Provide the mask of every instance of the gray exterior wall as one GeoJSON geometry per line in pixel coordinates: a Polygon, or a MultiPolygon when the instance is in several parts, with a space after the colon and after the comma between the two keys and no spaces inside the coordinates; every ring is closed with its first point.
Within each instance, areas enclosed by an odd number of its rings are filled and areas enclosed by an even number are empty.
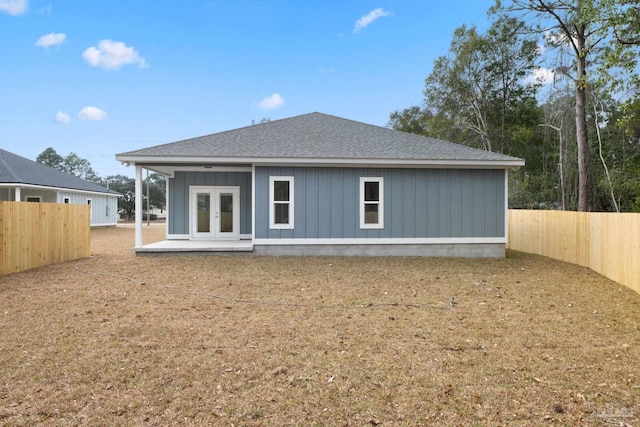
{"type": "MultiPolygon", "coordinates": [[[[41,202],[50,203],[64,203],[64,198],[69,198],[69,204],[86,204],[88,199],[91,199],[91,226],[107,226],[116,225],[118,217],[117,197],[113,196],[102,195],[97,193],[86,193],[75,191],[53,190],[44,188],[40,189],[36,188],[22,188],[20,192],[20,197],[21,201],[26,201],[28,197],[40,196],[41,202]]],[[[0,190],[0,200],[15,200],[15,188],[4,188],[0,190]]]]}
{"type": "Polygon", "coordinates": [[[505,237],[505,170],[423,169],[307,168],[256,167],[256,223],[255,237],[260,239],[297,238],[411,238],[505,237]],[[294,176],[294,230],[269,229],[269,176],[294,176]],[[360,229],[359,210],[359,177],[384,177],[384,229],[360,229]]]}
{"type": "Polygon", "coordinates": [[[184,235],[189,234],[189,186],[240,186],[240,234],[252,234],[251,207],[252,181],[250,172],[176,172],[174,177],[169,179],[168,234],[175,234],[184,235]]]}
{"type": "Polygon", "coordinates": [[[57,198],[51,202],[64,203],[64,198],[69,198],[69,204],[87,204],[87,200],[91,199],[91,226],[99,226],[116,225],[118,217],[117,197],[103,195],[92,193],[85,193],[58,191],[57,198]]]}

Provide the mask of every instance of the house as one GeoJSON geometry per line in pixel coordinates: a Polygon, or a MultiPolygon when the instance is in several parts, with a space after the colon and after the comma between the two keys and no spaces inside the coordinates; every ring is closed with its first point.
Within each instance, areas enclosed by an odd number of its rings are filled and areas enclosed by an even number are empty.
{"type": "Polygon", "coordinates": [[[524,160],[451,143],[319,113],[303,115],[119,154],[117,160],[136,167],[136,210],[142,210],[142,168],[167,175],[167,241],[152,245],[142,246],[142,222],[138,219],[134,251],[138,252],[169,251],[247,250],[257,254],[396,255],[484,257],[504,257],[506,241],[508,170],[524,165],[524,160]]]}
{"type": "Polygon", "coordinates": [[[117,201],[120,194],[95,184],[1,149],[0,150],[0,200],[9,201],[42,202],[56,203],[91,204],[91,226],[100,226],[117,225],[117,201]]]}

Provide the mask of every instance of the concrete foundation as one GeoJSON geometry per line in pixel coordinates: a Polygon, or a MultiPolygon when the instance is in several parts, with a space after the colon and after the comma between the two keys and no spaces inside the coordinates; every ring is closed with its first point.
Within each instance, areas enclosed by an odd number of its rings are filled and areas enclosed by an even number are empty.
{"type": "Polygon", "coordinates": [[[408,244],[356,245],[324,245],[253,245],[253,255],[283,256],[281,255],[294,256],[298,255],[305,256],[412,256],[435,257],[478,258],[505,258],[505,244],[408,244]]]}

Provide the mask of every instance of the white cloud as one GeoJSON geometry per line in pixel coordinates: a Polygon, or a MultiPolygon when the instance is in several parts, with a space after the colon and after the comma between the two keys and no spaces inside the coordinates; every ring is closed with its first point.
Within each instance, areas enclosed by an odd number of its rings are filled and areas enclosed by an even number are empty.
{"type": "Polygon", "coordinates": [[[47,48],[51,46],[63,44],[66,40],[66,34],[62,33],[52,33],[42,36],[36,41],[35,45],[39,47],[47,48]]]}
{"type": "Polygon", "coordinates": [[[528,84],[538,84],[547,85],[553,83],[555,78],[555,71],[551,69],[543,68],[538,68],[528,77],[524,80],[528,84]]]}
{"type": "Polygon", "coordinates": [[[61,111],[59,111],[56,113],[55,120],[57,122],[63,124],[69,123],[71,120],[70,116],[68,114],[61,111]]]}
{"type": "Polygon", "coordinates": [[[118,69],[124,65],[133,64],[138,64],[138,68],[146,68],[146,62],[133,47],[128,47],[124,42],[117,42],[107,39],[99,42],[97,49],[93,46],[86,49],[81,56],[92,66],[99,66],[106,69],[118,69]]]}
{"type": "Polygon", "coordinates": [[[107,114],[106,112],[96,107],[92,106],[86,106],[80,110],[78,114],[78,118],[85,121],[99,121],[105,118],[107,114]]]}
{"type": "Polygon", "coordinates": [[[387,16],[391,13],[386,11],[382,8],[378,8],[363,16],[356,22],[353,32],[358,33],[376,20],[382,17],[387,16]]]}
{"type": "Polygon", "coordinates": [[[0,0],[0,12],[4,12],[10,15],[17,16],[26,13],[28,5],[28,0],[0,0]]]}
{"type": "Polygon", "coordinates": [[[275,93],[270,96],[265,97],[264,99],[255,105],[260,109],[265,110],[269,110],[277,108],[284,105],[284,99],[279,93],[275,93]]]}

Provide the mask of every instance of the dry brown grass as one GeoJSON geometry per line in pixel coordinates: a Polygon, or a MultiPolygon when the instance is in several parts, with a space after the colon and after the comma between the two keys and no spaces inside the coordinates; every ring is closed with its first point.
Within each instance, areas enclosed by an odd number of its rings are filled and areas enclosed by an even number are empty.
{"type": "MultiPolygon", "coordinates": [[[[0,277],[0,423],[11,425],[200,425],[640,425],[640,295],[586,269],[513,251],[504,260],[473,260],[412,258],[266,257],[134,257],[132,227],[93,230],[93,258],[0,277]],[[452,295],[457,298],[455,308],[448,306],[452,295]]],[[[162,238],[162,226],[145,229],[147,241],[162,238]]]]}

